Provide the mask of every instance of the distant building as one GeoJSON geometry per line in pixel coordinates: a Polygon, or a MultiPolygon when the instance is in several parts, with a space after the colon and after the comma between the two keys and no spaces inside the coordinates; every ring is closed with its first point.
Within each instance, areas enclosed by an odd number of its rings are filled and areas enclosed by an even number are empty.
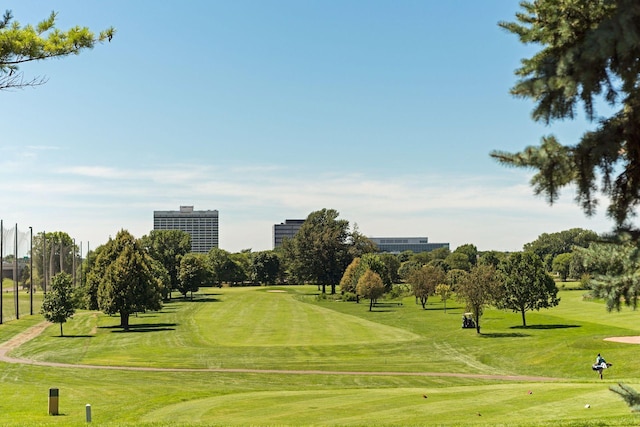
{"type": "Polygon", "coordinates": [[[404,251],[413,251],[414,253],[427,252],[440,248],[449,248],[449,243],[429,243],[427,237],[370,237],[369,239],[373,241],[378,247],[381,252],[396,253],[400,253],[404,251]]]}
{"type": "Polygon", "coordinates": [[[180,211],[154,211],[154,230],[181,230],[190,234],[191,238],[192,252],[203,253],[207,253],[210,249],[219,247],[219,219],[217,210],[194,211],[193,206],[180,206],[180,211]]]}
{"type": "Polygon", "coordinates": [[[273,225],[273,245],[274,249],[281,246],[284,238],[293,238],[300,228],[305,221],[304,219],[287,219],[284,223],[278,224],[273,225]]]}

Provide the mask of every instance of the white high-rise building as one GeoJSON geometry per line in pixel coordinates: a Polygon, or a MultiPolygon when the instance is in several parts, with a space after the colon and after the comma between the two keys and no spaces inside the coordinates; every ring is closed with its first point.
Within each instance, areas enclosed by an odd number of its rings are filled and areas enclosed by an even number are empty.
{"type": "Polygon", "coordinates": [[[154,230],[181,230],[190,234],[191,238],[192,252],[203,253],[207,253],[210,249],[218,247],[219,223],[218,210],[195,211],[193,206],[180,206],[180,211],[154,211],[154,230]]]}

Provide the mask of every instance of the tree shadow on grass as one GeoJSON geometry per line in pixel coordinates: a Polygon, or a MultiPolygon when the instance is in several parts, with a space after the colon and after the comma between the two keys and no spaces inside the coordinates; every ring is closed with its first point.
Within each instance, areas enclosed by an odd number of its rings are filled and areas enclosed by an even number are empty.
{"type": "Polygon", "coordinates": [[[80,335],[69,335],[59,336],[61,335],[54,336],[57,338],[67,338],[71,339],[76,338],[94,338],[94,335],[89,335],[84,334],[80,335]]]}
{"type": "Polygon", "coordinates": [[[531,335],[522,333],[513,332],[511,333],[482,333],[478,336],[481,338],[521,338],[528,337],[531,335]]]}
{"type": "Polygon", "coordinates": [[[576,328],[583,327],[580,325],[554,324],[550,324],[548,325],[535,325],[521,326],[523,325],[515,326],[511,326],[510,329],[537,329],[541,330],[554,329],[559,329],[576,328]]]}
{"type": "Polygon", "coordinates": [[[173,331],[177,325],[177,323],[144,323],[140,324],[129,324],[129,330],[125,331],[120,325],[114,326],[101,326],[100,329],[112,329],[111,333],[145,333],[150,332],[169,331],[173,331]]]}
{"type": "Polygon", "coordinates": [[[178,300],[182,302],[205,303],[212,303],[221,302],[221,300],[217,298],[203,297],[195,297],[192,299],[189,297],[186,298],[178,300]]]}

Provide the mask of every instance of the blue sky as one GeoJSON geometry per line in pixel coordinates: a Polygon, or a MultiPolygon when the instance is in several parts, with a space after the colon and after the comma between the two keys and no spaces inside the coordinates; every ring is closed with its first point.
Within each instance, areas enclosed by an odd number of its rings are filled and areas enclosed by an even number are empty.
{"type": "Polygon", "coordinates": [[[530,171],[505,168],[488,157],[493,149],[517,151],[551,133],[570,144],[589,126],[580,120],[546,126],[530,121],[531,101],[516,99],[509,94],[520,59],[535,52],[498,27],[498,21],[513,20],[519,0],[383,1],[365,0],[258,0],[163,2],[145,0],[97,2],[15,0],[4,4],[21,24],[34,23],[57,10],[59,29],[84,24],[97,31],[113,25],[118,31],[112,42],[70,58],[23,65],[24,77],[47,76],[48,82],[40,88],[1,92],[0,177],[3,187],[0,219],[23,230],[61,230],[94,248],[124,228],[139,237],[153,229],[153,210],[177,210],[180,205],[193,205],[197,210],[218,209],[220,217],[220,247],[230,251],[272,249],[272,226],[289,218],[304,218],[312,211],[332,207],[367,236],[427,236],[431,242],[449,242],[452,248],[471,242],[481,250],[519,250],[542,233],[581,227],[604,233],[613,225],[601,214],[588,219],[574,202],[570,188],[552,208],[529,188],[530,171]]]}

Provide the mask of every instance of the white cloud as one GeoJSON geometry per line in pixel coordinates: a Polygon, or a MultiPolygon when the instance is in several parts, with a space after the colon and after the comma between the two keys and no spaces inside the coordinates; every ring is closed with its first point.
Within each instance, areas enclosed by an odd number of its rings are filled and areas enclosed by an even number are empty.
{"type": "Polygon", "coordinates": [[[288,218],[303,218],[311,212],[323,208],[332,208],[341,212],[341,217],[359,225],[360,231],[369,236],[428,236],[432,242],[450,242],[452,248],[465,243],[475,243],[480,249],[517,250],[540,234],[575,227],[589,228],[599,232],[610,230],[611,224],[600,215],[591,221],[585,218],[569,192],[552,208],[542,198],[534,196],[524,174],[500,179],[479,176],[399,175],[392,179],[383,179],[362,174],[313,174],[277,166],[263,166],[224,169],[200,165],[181,164],[174,166],[161,165],[156,168],[132,169],[97,166],[72,166],[58,169],[44,180],[40,177],[21,177],[19,181],[7,183],[5,195],[17,207],[10,212],[17,222],[33,224],[47,230],[60,229],[77,237],[100,244],[123,227],[138,235],[146,234],[152,227],[152,210],[177,209],[179,205],[193,205],[198,209],[217,209],[220,213],[220,240],[223,248],[234,251],[246,248],[257,250],[271,249],[272,225],[288,218]]]}

